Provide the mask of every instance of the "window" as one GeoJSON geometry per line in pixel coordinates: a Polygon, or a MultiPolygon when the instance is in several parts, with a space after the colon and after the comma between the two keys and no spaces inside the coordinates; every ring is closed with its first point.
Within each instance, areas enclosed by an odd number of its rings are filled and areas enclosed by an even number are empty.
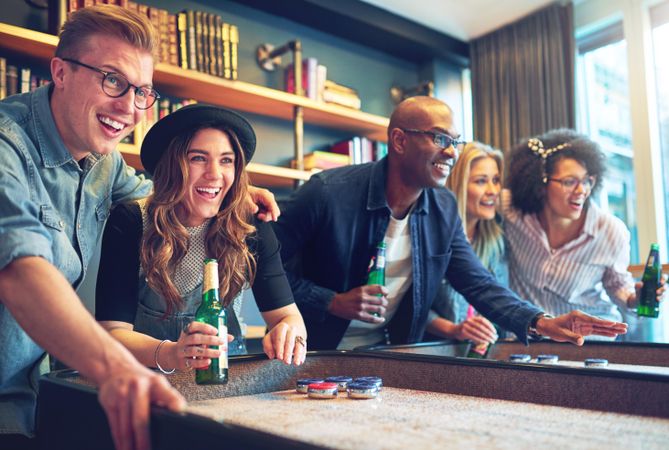
{"type": "MultiPolygon", "coordinates": [[[[655,88],[657,103],[658,128],[660,136],[662,169],[662,173],[669,174],[669,62],[667,58],[665,45],[669,40],[669,3],[666,2],[651,9],[650,14],[651,19],[655,76],[656,84],[655,88]]],[[[661,257],[665,262],[669,257],[669,180],[664,176],[663,181],[663,191],[665,211],[665,221],[664,242],[660,242],[661,257]]]]}
{"type": "Polygon", "coordinates": [[[607,158],[607,174],[598,198],[594,199],[600,206],[622,220],[631,232],[631,263],[639,263],[638,234],[634,205],[636,195],[633,168],[633,160],[630,107],[627,70],[627,48],[622,32],[622,24],[618,23],[604,29],[587,35],[578,39],[577,76],[577,110],[579,130],[599,143],[607,158]]]}

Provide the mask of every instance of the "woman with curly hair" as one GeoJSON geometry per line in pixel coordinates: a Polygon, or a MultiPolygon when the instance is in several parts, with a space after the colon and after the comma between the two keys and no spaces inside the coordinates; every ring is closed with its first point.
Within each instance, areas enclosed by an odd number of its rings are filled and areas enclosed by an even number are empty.
{"type": "MultiPolygon", "coordinates": [[[[596,142],[570,129],[557,129],[525,141],[513,149],[510,157],[509,178],[510,197],[503,195],[502,203],[505,221],[505,233],[508,244],[510,287],[522,297],[530,300],[550,314],[557,315],[576,309],[607,319],[617,321],[621,319],[619,308],[632,308],[636,306],[641,283],[635,283],[628,270],[630,249],[630,234],[623,222],[609,213],[602,211],[592,200],[592,195],[600,188],[605,171],[605,157],[596,142]]],[[[658,298],[662,295],[664,287],[658,290],[658,298]]]]}
{"type": "Polygon", "coordinates": [[[280,260],[278,242],[270,225],[253,219],[251,207],[246,201],[249,180],[245,167],[254,153],[256,140],[252,127],[243,117],[227,109],[204,105],[192,105],[180,109],[162,119],[150,129],[142,144],[141,159],[145,169],[154,176],[154,193],[146,199],[117,207],[110,216],[104,233],[96,299],[96,319],[143,363],[161,370],[204,368],[221,353],[210,346],[227,345],[228,339],[234,338],[229,346],[229,355],[245,354],[238,318],[241,307],[241,291],[250,284],[269,331],[263,340],[263,348],[268,357],[282,360],[286,363],[302,364],[306,353],[306,328],[296,306],[280,260]],[[228,331],[232,337],[216,336],[217,328],[192,320],[202,297],[202,270],[204,258],[216,258],[219,264],[220,296],[228,312],[228,331]]]}

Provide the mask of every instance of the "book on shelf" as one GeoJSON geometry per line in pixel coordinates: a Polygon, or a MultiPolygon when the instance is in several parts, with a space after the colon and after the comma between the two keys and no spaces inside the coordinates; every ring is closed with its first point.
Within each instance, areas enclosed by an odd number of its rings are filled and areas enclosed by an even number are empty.
{"type": "Polygon", "coordinates": [[[322,93],[323,101],[327,103],[331,103],[359,110],[361,109],[361,99],[355,90],[349,87],[338,84],[330,80],[325,80],[324,84],[324,88],[322,93]]]}
{"type": "Polygon", "coordinates": [[[28,67],[22,67],[20,70],[19,93],[26,93],[30,92],[30,87],[31,69],[28,67]]]}
{"type": "Polygon", "coordinates": [[[216,52],[217,44],[216,35],[215,18],[215,14],[209,13],[207,16],[207,22],[208,50],[208,73],[212,75],[218,75],[217,66],[216,68],[217,60],[216,52]]]}
{"type": "Polygon", "coordinates": [[[176,14],[177,28],[178,59],[178,65],[183,69],[189,69],[188,60],[188,50],[189,46],[188,41],[188,30],[187,11],[182,11],[176,14]]]}
{"type": "Polygon", "coordinates": [[[203,40],[202,11],[194,11],[195,37],[195,49],[196,63],[197,71],[204,72],[204,61],[203,40]]]}
{"type": "Polygon", "coordinates": [[[342,93],[351,95],[358,96],[358,94],[356,90],[352,88],[335,82],[331,80],[325,80],[324,85],[324,89],[332,91],[336,91],[342,93]]]}
{"type": "Polygon", "coordinates": [[[221,31],[222,46],[223,56],[223,77],[227,79],[231,79],[231,66],[230,33],[230,23],[223,23],[221,31]]]}
{"type": "Polygon", "coordinates": [[[169,56],[168,61],[170,65],[179,66],[179,52],[178,39],[177,18],[176,14],[168,14],[168,54],[169,56]]]}
{"type": "Polygon", "coordinates": [[[323,102],[323,93],[325,88],[325,84],[327,79],[327,67],[319,63],[316,68],[316,101],[323,102]]]}
{"type": "Polygon", "coordinates": [[[197,60],[196,45],[196,32],[195,15],[195,11],[191,10],[186,10],[187,36],[187,61],[188,69],[193,70],[197,70],[198,66],[197,60]]]}
{"type": "Polygon", "coordinates": [[[19,68],[12,64],[7,64],[6,69],[6,86],[7,96],[15,95],[15,94],[19,93],[19,68]]]}
{"type": "Polygon", "coordinates": [[[0,57],[0,100],[5,98],[7,95],[7,65],[5,57],[0,57]]]}
{"type": "Polygon", "coordinates": [[[387,144],[379,141],[375,141],[363,136],[357,136],[334,143],[327,151],[348,157],[350,164],[360,164],[375,161],[383,158],[387,153],[387,144]]]}
{"type": "MultiPolygon", "coordinates": [[[[302,87],[303,95],[313,100],[317,100],[318,95],[317,74],[317,66],[318,66],[316,58],[309,57],[302,60],[302,87]]],[[[285,68],[285,91],[289,93],[295,94],[295,85],[294,66],[291,64],[285,68]]]]}
{"type": "Polygon", "coordinates": [[[322,96],[324,102],[346,107],[357,110],[361,110],[361,99],[358,97],[345,94],[335,91],[330,91],[325,89],[322,96]]]}
{"type": "Polygon", "coordinates": [[[215,51],[214,55],[215,65],[215,74],[220,77],[224,77],[223,58],[223,52],[222,29],[223,23],[220,15],[215,15],[213,24],[214,28],[214,43],[215,51]]]}
{"type": "Polygon", "coordinates": [[[320,169],[324,170],[334,168],[346,166],[350,163],[348,154],[346,155],[324,151],[313,151],[313,152],[304,156],[303,163],[303,169],[306,170],[320,169]]]}
{"type": "Polygon", "coordinates": [[[239,32],[238,27],[234,25],[230,25],[230,48],[231,70],[231,80],[238,80],[238,54],[239,36],[239,32]]]}

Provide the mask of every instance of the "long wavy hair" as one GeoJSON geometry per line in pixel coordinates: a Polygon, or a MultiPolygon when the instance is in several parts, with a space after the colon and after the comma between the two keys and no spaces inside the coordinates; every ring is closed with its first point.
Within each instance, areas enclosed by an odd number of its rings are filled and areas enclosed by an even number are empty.
{"type": "MultiPolygon", "coordinates": [[[[503,172],[503,156],[502,152],[480,142],[471,142],[466,144],[461,154],[456,162],[446,183],[446,187],[452,191],[456,197],[458,206],[458,211],[465,233],[467,229],[467,188],[472,166],[476,161],[486,158],[491,158],[496,162],[500,175],[500,183],[503,172]]],[[[494,263],[504,251],[504,243],[502,227],[495,218],[488,220],[479,220],[476,225],[474,239],[471,245],[484,266],[491,270],[494,263]]]]}
{"type": "Polygon", "coordinates": [[[203,129],[214,128],[226,132],[235,153],[235,178],[206,234],[205,244],[207,257],[217,258],[219,265],[220,297],[226,307],[230,303],[247,282],[252,284],[256,270],[256,262],[246,242],[247,237],[256,230],[251,223],[252,213],[246,199],[249,182],[244,154],[238,139],[232,130],[215,125],[204,125],[178,136],[172,140],[154,172],[154,192],[147,200],[148,223],[143,235],[140,254],[140,260],[149,286],[166,299],[167,313],[183,307],[183,301],[172,281],[172,275],[187,252],[190,244],[188,231],[178,218],[178,212],[183,210],[189,179],[187,152],[196,133],[203,129]]]}

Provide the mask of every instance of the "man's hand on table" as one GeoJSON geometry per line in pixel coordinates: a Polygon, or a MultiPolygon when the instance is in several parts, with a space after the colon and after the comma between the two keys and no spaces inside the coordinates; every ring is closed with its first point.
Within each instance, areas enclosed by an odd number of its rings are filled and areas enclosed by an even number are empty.
{"type": "Polygon", "coordinates": [[[625,334],[628,328],[627,324],[618,322],[600,319],[577,310],[567,313],[554,318],[544,317],[539,318],[536,324],[536,330],[538,334],[548,337],[558,342],[570,342],[579,346],[583,345],[584,337],[591,335],[595,335],[609,337],[615,337],[620,334],[625,334]]]}
{"type": "Polygon", "coordinates": [[[137,363],[129,367],[121,367],[98,384],[99,390],[98,398],[107,416],[115,446],[117,450],[150,450],[150,440],[148,427],[150,414],[150,405],[154,404],[165,407],[173,411],[182,411],[186,405],[185,399],[168,382],[165,377],[153,372],[137,363]]]}

